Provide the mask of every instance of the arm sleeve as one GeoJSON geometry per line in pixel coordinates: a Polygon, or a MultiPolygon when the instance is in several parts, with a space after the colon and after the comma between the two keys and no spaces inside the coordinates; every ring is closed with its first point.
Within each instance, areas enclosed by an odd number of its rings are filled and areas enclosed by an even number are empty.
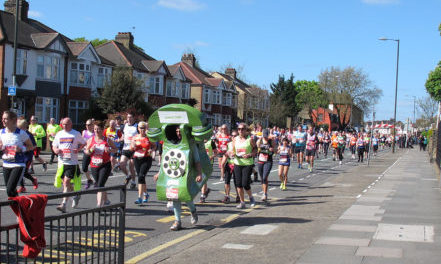
{"type": "Polygon", "coordinates": [[[52,144],[53,146],[58,147],[59,147],[59,134],[56,134],[56,135],[52,144]]]}

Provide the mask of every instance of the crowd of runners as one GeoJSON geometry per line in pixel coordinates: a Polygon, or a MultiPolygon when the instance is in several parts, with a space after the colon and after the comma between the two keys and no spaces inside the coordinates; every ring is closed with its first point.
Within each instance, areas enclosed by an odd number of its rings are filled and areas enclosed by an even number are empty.
{"type": "MultiPolygon", "coordinates": [[[[37,159],[46,172],[48,163],[53,163],[58,156],[58,168],[55,177],[55,187],[63,187],[63,192],[79,191],[82,187],[81,171],[88,180],[83,188],[104,187],[109,177],[114,172],[121,171],[125,176],[124,183],[131,189],[138,189],[138,196],[133,202],[138,205],[148,203],[149,199],[146,183],[146,178],[154,162],[160,164],[162,153],[162,142],[151,143],[147,135],[148,123],[143,121],[136,122],[134,114],[128,113],[124,118],[119,116],[106,122],[90,119],[86,121],[84,130],[80,132],[74,129],[70,118],[63,118],[58,125],[52,117],[46,129],[41,126],[35,116],[30,117],[30,125],[24,118],[18,117],[14,112],[6,111],[2,114],[2,128],[0,134],[0,146],[6,190],[9,197],[13,197],[25,192],[24,178],[31,180],[34,189],[38,189],[38,180],[33,174],[33,159],[37,159]],[[43,138],[48,138],[51,152],[50,161],[45,161],[40,156],[43,138]],[[79,153],[83,153],[80,165],[79,153]]],[[[321,157],[325,159],[330,158],[341,165],[346,151],[350,151],[352,159],[360,163],[365,162],[368,154],[376,157],[378,150],[392,147],[393,136],[367,132],[328,131],[310,126],[300,125],[291,129],[284,129],[276,127],[263,129],[259,124],[250,126],[240,122],[235,129],[231,129],[225,124],[219,127],[213,127],[213,137],[205,142],[205,148],[213,166],[216,160],[220,170],[220,179],[224,182],[225,196],[221,202],[230,204],[231,180],[237,195],[235,202],[238,209],[246,208],[245,195],[248,195],[249,206],[254,207],[256,200],[251,189],[251,183],[260,181],[262,192],[261,201],[268,201],[268,178],[273,166],[277,166],[281,190],[287,190],[288,173],[291,166],[296,166],[301,170],[306,160],[309,172],[314,172],[314,160],[321,157]]],[[[413,135],[403,140],[399,136],[396,139],[398,147],[410,147],[417,142],[424,151],[427,144],[427,137],[420,135],[413,135]]],[[[170,210],[174,210],[176,220],[170,229],[179,231],[181,208],[171,201],[166,205],[170,210]]],[[[97,207],[111,204],[105,192],[98,192],[97,197],[97,207]]],[[[211,190],[205,184],[201,191],[200,202],[204,203],[211,190]]],[[[191,221],[194,225],[198,221],[194,204],[190,201],[191,221]]],[[[62,202],[57,208],[60,212],[66,213],[68,199],[64,198],[62,202]]],[[[81,197],[77,196],[72,199],[71,207],[76,208],[81,197]]],[[[177,144],[181,138],[179,128],[176,132],[177,144]]],[[[158,174],[152,175],[154,180],[158,179],[158,174]]]]}

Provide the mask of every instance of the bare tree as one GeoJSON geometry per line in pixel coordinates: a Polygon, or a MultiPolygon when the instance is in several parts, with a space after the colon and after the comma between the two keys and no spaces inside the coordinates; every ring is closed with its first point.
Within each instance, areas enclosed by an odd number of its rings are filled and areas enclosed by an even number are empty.
{"type": "Polygon", "coordinates": [[[382,95],[382,90],[376,87],[363,70],[352,67],[348,67],[342,70],[338,67],[332,67],[321,72],[319,78],[320,87],[327,93],[330,103],[332,103],[339,117],[338,120],[340,129],[344,129],[349,124],[349,119],[350,111],[346,111],[355,105],[363,111],[365,116],[369,115],[372,110],[372,106],[376,104],[382,95]]]}
{"type": "Polygon", "coordinates": [[[427,96],[422,98],[418,98],[416,102],[418,107],[418,111],[421,116],[421,118],[426,120],[430,123],[428,124],[435,122],[435,116],[438,109],[438,102],[431,97],[427,96]]]}

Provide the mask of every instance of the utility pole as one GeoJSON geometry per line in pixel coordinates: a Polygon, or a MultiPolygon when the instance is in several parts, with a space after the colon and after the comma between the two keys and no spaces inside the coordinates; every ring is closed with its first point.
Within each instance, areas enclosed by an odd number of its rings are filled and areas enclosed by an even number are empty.
{"type": "Polygon", "coordinates": [[[375,128],[374,124],[375,120],[375,110],[373,111],[373,115],[372,128],[370,138],[369,145],[368,158],[367,156],[368,165],[369,167],[370,161],[370,154],[372,150],[373,144],[372,139],[374,135],[375,128]]]}
{"type": "MultiPolygon", "coordinates": [[[[15,20],[14,39],[14,45],[13,54],[14,52],[13,59],[13,67],[12,82],[12,86],[15,87],[16,87],[16,64],[17,54],[18,34],[18,26],[19,6],[19,0],[16,0],[15,20]]],[[[14,111],[16,111],[14,99],[14,96],[11,96],[11,109],[14,111]]]]}

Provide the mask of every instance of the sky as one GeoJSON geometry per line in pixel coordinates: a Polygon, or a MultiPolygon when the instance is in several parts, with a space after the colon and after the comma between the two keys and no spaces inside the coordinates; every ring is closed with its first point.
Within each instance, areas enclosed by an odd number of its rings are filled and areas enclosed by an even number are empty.
{"type": "MultiPolygon", "coordinates": [[[[333,66],[343,69],[350,66],[362,69],[376,86],[383,90],[383,96],[375,106],[376,120],[393,118],[397,53],[397,41],[379,41],[380,36],[400,40],[397,116],[397,120],[413,119],[414,99],[428,96],[424,85],[429,73],[441,59],[441,37],[438,28],[440,22],[441,0],[341,0],[337,1],[323,0],[177,0],[79,0],[71,1],[49,0],[28,0],[30,5],[29,15],[71,38],[82,37],[89,39],[113,39],[118,32],[133,32],[135,44],[143,48],[147,54],[170,65],[180,61],[182,54],[191,51],[195,53],[202,68],[207,71],[219,71],[230,65],[242,69],[241,75],[248,82],[269,89],[271,83],[277,82],[279,75],[294,75],[296,80],[317,80],[320,72],[333,66]]],[[[372,120],[371,115],[364,120],[372,120]]]]}

